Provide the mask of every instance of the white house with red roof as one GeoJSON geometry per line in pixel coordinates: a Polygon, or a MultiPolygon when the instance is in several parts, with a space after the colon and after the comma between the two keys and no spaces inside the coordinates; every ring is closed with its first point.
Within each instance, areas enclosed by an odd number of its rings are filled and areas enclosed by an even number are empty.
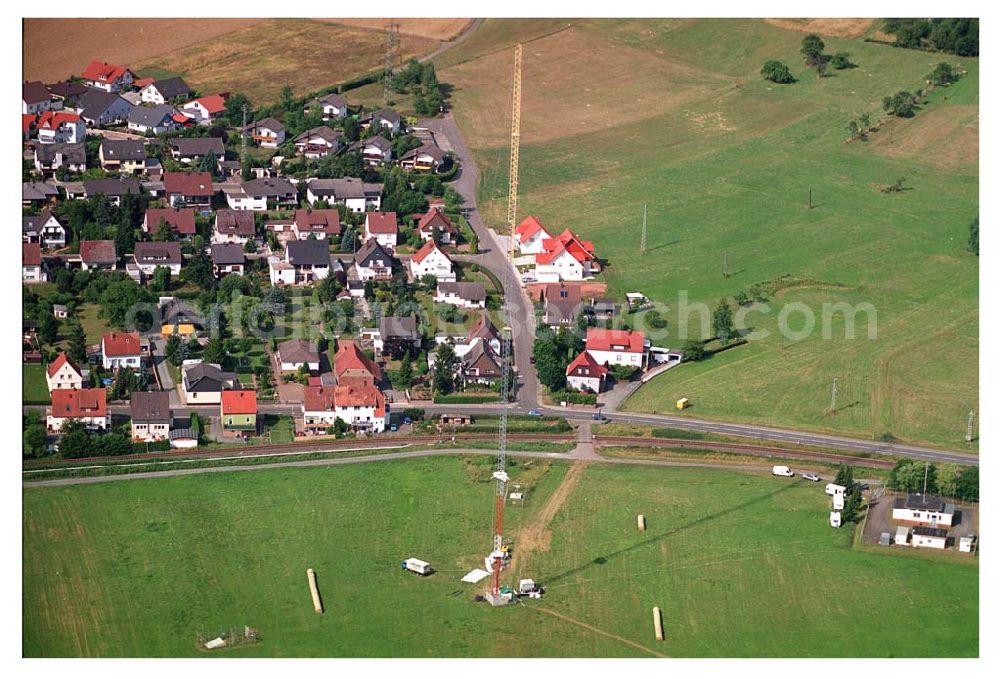
{"type": "Polygon", "coordinates": [[[60,431],[65,422],[69,420],[78,420],[89,428],[107,429],[109,423],[105,388],[92,388],[90,389],[54,389],[51,394],[51,405],[47,414],[46,423],[48,431],[60,431]]]}
{"type": "Polygon", "coordinates": [[[642,331],[615,330],[590,327],[587,331],[585,346],[585,350],[599,365],[619,365],[637,368],[644,367],[648,345],[642,331]]]}
{"type": "Polygon", "coordinates": [[[106,370],[116,369],[124,367],[139,368],[141,363],[142,350],[139,335],[135,333],[110,332],[103,335],[101,344],[102,364],[106,370]]]}
{"type": "Polygon", "coordinates": [[[182,112],[191,117],[200,124],[206,124],[226,113],[226,102],[229,97],[229,93],[222,93],[218,94],[208,95],[183,104],[180,108],[182,112]]]}
{"type": "Polygon", "coordinates": [[[50,393],[56,389],[81,389],[83,384],[83,371],[69,358],[65,352],[61,352],[47,367],[46,374],[47,385],[50,393]]]}
{"type": "Polygon", "coordinates": [[[543,251],[535,254],[535,277],[538,282],[576,281],[584,280],[592,277],[592,265],[594,258],[592,242],[582,240],[571,231],[567,229],[553,238],[542,239],[543,251]]]}
{"type": "Polygon", "coordinates": [[[598,362],[586,349],[578,355],[568,366],[566,370],[566,376],[567,388],[577,391],[600,393],[603,389],[605,378],[608,372],[608,368],[598,362]]]}
{"type": "Polygon", "coordinates": [[[542,244],[544,240],[552,238],[550,234],[534,216],[528,216],[515,228],[516,245],[520,253],[525,254],[536,254],[544,251],[542,244]]]}
{"type": "Polygon", "coordinates": [[[46,111],[39,116],[36,124],[37,136],[39,143],[47,144],[52,143],[81,143],[85,141],[86,135],[86,125],[79,114],[60,111],[46,111]]]}
{"type": "Polygon", "coordinates": [[[370,385],[348,384],[331,387],[313,386],[305,387],[302,407],[304,426],[313,431],[323,430],[335,424],[336,419],[340,419],[354,429],[376,433],[384,431],[388,413],[384,395],[379,389],[370,385]]]}
{"type": "Polygon", "coordinates": [[[42,259],[40,244],[36,243],[22,243],[22,281],[26,283],[34,283],[45,282],[48,278],[45,265],[42,259]]]}
{"type": "Polygon", "coordinates": [[[430,207],[428,212],[419,216],[416,227],[422,239],[426,241],[435,239],[442,244],[451,244],[457,242],[458,230],[439,207],[430,207]]]}
{"type": "Polygon", "coordinates": [[[453,282],[457,279],[453,269],[453,264],[449,257],[441,250],[433,240],[428,240],[411,258],[409,262],[410,270],[414,281],[428,275],[434,275],[438,282],[453,282]]]}
{"type": "Polygon", "coordinates": [[[392,252],[397,244],[398,228],[397,216],[395,212],[367,212],[365,223],[365,240],[374,239],[385,249],[392,252]]]}
{"type": "Polygon", "coordinates": [[[128,68],[111,63],[93,60],[83,72],[82,77],[87,86],[110,92],[118,92],[125,88],[130,87],[135,79],[134,75],[128,68]]]}

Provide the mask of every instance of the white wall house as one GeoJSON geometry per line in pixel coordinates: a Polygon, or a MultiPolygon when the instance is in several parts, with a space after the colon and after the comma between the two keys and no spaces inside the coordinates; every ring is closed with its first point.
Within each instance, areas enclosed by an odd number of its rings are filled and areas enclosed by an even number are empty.
{"type": "Polygon", "coordinates": [[[106,399],[107,390],[103,388],[91,389],[54,389],[51,394],[51,405],[48,410],[46,420],[47,429],[51,431],[60,431],[65,423],[70,420],[75,420],[81,422],[89,428],[107,429],[109,422],[106,399]]]}
{"type": "Polygon", "coordinates": [[[542,242],[552,237],[535,217],[529,216],[524,219],[515,229],[516,245],[520,253],[525,254],[536,254],[544,251],[542,242]]]}
{"type": "Polygon", "coordinates": [[[456,278],[450,258],[431,240],[426,242],[410,259],[409,264],[412,277],[416,280],[426,275],[434,275],[438,282],[454,282],[456,278]]]}
{"type": "Polygon", "coordinates": [[[955,513],[955,506],[939,497],[913,493],[904,498],[900,497],[893,500],[892,513],[893,521],[930,526],[941,526],[952,527],[955,513]]]}
{"type": "Polygon", "coordinates": [[[566,377],[567,387],[572,390],[599,393],[603,390],[604,382],[608,369],[596,361],[587,351],[582,351],[568,366],[566,370],[566,377]]]}
{"type": "Polygon", "coordinates": [[[599,365],[619,365],[640,368],[644,367],[644,360],[646,352],[646,345],[644,334],[638,331],[612,330],[591,327],[587,329],[585,349],[599,365]]]}
{"type": "Polygon", "coordinates": [[[36,124],[37,136],[39,143],[83,143],[86,138],[86,123],[77,113],[58,111],[46,111],[39,118],[36,124]]]}
{"type": "Polygon", "coordinates": [[[485,309],[485,287],[482,283],[441,281],[439,278],[434,298],[435,302],[443,303],[471,309],[485,309]]]}
{"type": "Polygon", "coordinates": [[[55,389],[81,389],[83,385],[83,374],[79,367],[72,362],[64,352],[61,352],[54,361],[47,366],[46,377],[48,389],[50,393],[55,389]]]}
{"type": "Polygon", "coordinates": [[[140,368],[142,353],[140,339],[137,333],[122,333],[113,332],[104,334],[101,345],[102,363],[105,370],[112,370],[125,367],[134,368],[140,368]]]}
{"type": "Polygon", "coordinates": [[[306,387],[303,403],[303,417],[306,428],[320,430],[333,426],[337,417],[354,429],[376,433],[384,432],[388,416],[388,410],[383,393],[373,386],[340,385],[335,387],[306,387]]]}
{"type": "Polygon", "coordinates": [[[923,526],[913,527],[912,534],[911,545],[914,547],[938,549],[945,549],[947,545],[947,530],[943,529],[923,526]]]}
{"type": "Polygon", "coordinates": [[[580,261],[565,249],[554,252],[544,252],[536,254],[535,277],[538,282],[581,281],[590,276],[589,268],[586,263],[580,261]]]}

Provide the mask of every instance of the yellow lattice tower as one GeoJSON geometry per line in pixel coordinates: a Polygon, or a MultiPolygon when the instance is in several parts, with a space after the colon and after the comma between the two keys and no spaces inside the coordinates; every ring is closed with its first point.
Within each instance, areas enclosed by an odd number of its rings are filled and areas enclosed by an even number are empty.
{"type": "Polygon", "coordinates": [[[512,113],[509,178],[509,193],[507,218],[509,230],[508,256],[513,258],[514,248],[514,230],[516,225],[519,157],[520,125],[522,45],[517,43],[514,53],[512,113]]]}

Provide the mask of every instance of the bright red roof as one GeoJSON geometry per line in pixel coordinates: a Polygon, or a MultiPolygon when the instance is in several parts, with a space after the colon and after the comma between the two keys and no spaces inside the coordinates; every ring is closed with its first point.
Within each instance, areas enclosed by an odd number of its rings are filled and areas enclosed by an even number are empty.
{"type": "Polygon", "coordinates": [[[339,382],[344,373],[349,370],[362,370],[368,373],[376,380],[381,379],[381,370],[378,365],[369,360],[360,350],[353,340],[339,340],[339,347],[334,359],[334,370],[339,382]]]}
{"type": "Polygon", "coordinates": [[[117,357],[120,356],[135,356],[140,354],[140,339],[137,333],[120,333],[112,332],[103,334],[102,343],[102,349],[105,356],[117,357]]]}
{"type": "Polygon", "coordinates": [[[53,417],[62,418],[100,417],[107,416],[106,390],[102,388],[93,388],[91,389],[53,389],[51,393],[51,408],[50,412],[53,417]]]}
{"type": "Polygon", "coordinates": [[[412,260],[418,264],[422,262],[429,255],[436,250],[437,251],[450,261],[446,253],[440,250],[433,240],[427,240],[424,244],[412,257],[412,260]]]}
{"type": "Polygon", "coordinates": [[[60,112],[54,111],[46,111],[40,115],[36,126],[41,129],[57,129],[62,125],[68,123],[79,123],[81,119],[79,115],[75,113],[60,112]]]}
{"type": "Polygon", "coordinates": [[[192,122],[192,118],[181,113],[176,113],[172,115],[172,120],[178,124],[185,125],[192,122]]]}
{"type": "Polygon", "coordinates": [[[537,219],[533,216],[528,216],[516,227],[515,232],[521,243],[524,243],[540,231],[548,238],[548,233],[537,219]]]}
{"type": "Polygon", "coordinates": [[[133,85],[138,88],[143,88],[155,82],[155,78],[148,77],[139,79],[133,81],[133,85]]]}
{"type": "Polygon", "coordinates": [[[118,65],[100,61],[94,60],[89,65],[82,75],[83,79],[97,82],[108,83],[112,83],[123,75],[129,69],[118,65]]]}
{"type": "Polygon", "coordinates": [[[211,174],[207,172],[166,172],[163,176],[164,187],[168,194],[179,194],[185,196],[212,196],[215,192],[213,187],[211,174]]]}
{"type": "Polygon", "coordinates": [[[334,399],[336,407],[374,407],[374,417],[385,417],[385,403],[384,396],[378,388],[368,385],[339,385],[334,388],[334,399]]]}
{"type": "Polygon", "coordinates": [[[542,245],[545,252],[536,255],[536,262],[546,264],[552,261],[564,250],[581,263],[593,259],[593,244],[588,241],[582,241],[568,229],[554,238],[543,239],[542,245]]]}
{"type": "Polygon", "coordinates": [[[607,368],[596,361],[587,351],[583,351],[569,364],[566,370],[566,375],[571,375],[579,368],[585,368],[589,369],[588,376],[602,377],[608,372],[607,368]]]}
{"type": "Polygon", "coordinates": [[[395,212],[371,212],[366,214],[366,228],[370,234],[397,234],[397,216],[395,212]]]}
{"type": "Polygon", "coordinates": [[[221,412],[224,414],[257,414],[257,409],[256,392],[249,390],[232,390],[221,392],[221,412]]]}
{"type": "Polygon", "coordinates": [[[22,134],[26,133],[36,124],[37,116],[34,114],[22,114],[22,134]]]}
{"type": "Polygon", "coordinates": [[[586,344],[586,350],[611,351],[620,351],[632,353],[640,353],[644,351],[644,333],[638,331],[612,330],[592,327],[587,329],[586,344]]]}
{"type": "Polygon", "coordinates": [[[155,233],[161,220],[166,221],[174,231],[182,235],[192,235],[196,233],[195,213],[193,208],[178,208],[170,209],[150,208],[146,210],[145,221],[146,228],[149,233],[155,233]]]}
{"type": "Polygon", "coordinates": [[[47,372],[50,377],[54,376],[59,369],[65,364],[68,364],[77,374],[81,374],[81,372],[77,365],[70,359],[65,352],[61,352],[47,367],[47,372]]]}
{"type": "Polygon", "coordinates": [[[42,262],[41,257],[40,243],[22,243],[22,266],[40,266],[42,262]]]}
{"type": "Polygon", "coordinates": [[[208,95],[194,100],[184,107],[188,107],[191,104],[198,103],[204,108],[209,115],[214,115],[220,113],[226,109],[226,100],[228,97],[228,93],[223,94],[218,94],[208,95]]]}

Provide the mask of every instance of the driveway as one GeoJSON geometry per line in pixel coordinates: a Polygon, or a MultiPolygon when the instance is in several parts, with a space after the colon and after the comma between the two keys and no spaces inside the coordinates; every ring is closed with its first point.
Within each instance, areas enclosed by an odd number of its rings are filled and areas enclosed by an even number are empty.
{"type": "Polygon", "coordinates": [[[479,240],[479,254],[466,258],[488,268],[497,275],[504,287],[505,299],[508,303],[511,329],[514,340],[514,362],[519,373],[517,395],[519,405],[530,408],[535,407],[539,401],[537,373],[530,361],[534,339],[536,322],[533,305],[524,290],[516,283],[518,277],[495,233],[486,225],[477,209],[476,192],[478,173],[474,160],[451,113],[449,111],[442,119],[422,119],[418,124],[431,130],[438,139],[445,138],[460,162],[460,169],[451,185],[463,197],[466,216],[479,240]],[[516,294],[508,294],[508,288],[517,288],[516,294]]]}

